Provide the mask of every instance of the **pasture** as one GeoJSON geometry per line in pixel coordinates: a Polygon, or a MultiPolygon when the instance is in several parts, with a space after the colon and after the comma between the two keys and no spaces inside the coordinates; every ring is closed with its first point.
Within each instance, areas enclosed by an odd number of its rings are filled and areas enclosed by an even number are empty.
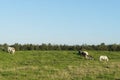
{"type": "Polygon", "coordinates": [[[0,51],[0,80],[120,80],[120,52],[99,51],[88,51],[90,55],[91,55],[96,59],[94,60],[87,60],[83,57],[79,56],[77,51],[16,51],[16,53],[14,55],[6,53],[7,52],[0,51]],[[109,59],[109,61],[107,62],[100,62],[99,60],[99,56],[101,55],[107,55],[109,59]]]}

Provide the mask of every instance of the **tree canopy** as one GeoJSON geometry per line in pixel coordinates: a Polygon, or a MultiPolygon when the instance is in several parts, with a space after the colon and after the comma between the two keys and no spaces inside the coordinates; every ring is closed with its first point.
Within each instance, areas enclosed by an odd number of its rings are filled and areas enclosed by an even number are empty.
{"type": "Polygon", "coordinates": [[[52,43],[46,44],[45,43],[39,44],[22,44],[16,43],[12,45],[9,45],[6,43],[2,44],[0,44],[0,50],[6,51],[8,46],[10,46],[15,47],[16,51],[32,50],[95,50],[110,51],[120,51],[120,44],[113,44],[107,45],[104,43],[102,43],[98,45],[89,45],[85,44],[81,45],[69,45],[63,44],[65,45],[50,44],[52,43]]]}

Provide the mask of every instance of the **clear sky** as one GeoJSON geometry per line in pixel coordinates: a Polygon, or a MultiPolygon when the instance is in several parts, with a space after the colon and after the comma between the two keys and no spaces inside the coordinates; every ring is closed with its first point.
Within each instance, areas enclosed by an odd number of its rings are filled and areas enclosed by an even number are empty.
{"type": "Polygon", "coordinates": [[[0,44],[6,43],[10,44],[19,43],[23,44],[26,43],[40,44],[42,43],[63,44],[73,45],[80,44],[99,44],[103,42],[107,44],[111,44],[115,43],[119,44],[120,42],[120,0],[0,0],[0,44]]]}

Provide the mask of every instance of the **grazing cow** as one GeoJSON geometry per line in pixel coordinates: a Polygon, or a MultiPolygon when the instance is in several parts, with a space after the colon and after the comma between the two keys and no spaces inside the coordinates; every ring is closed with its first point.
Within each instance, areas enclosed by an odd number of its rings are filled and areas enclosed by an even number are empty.
{"type": "Polygon", "coordinates": [[[108,57],[106,56],[100,56],[99,59],[101,61],[109,61],[108,57]]]}
{"type": "Polygon", "coordinates": [[[86,51],[82,51],[80,49],[78,53],[83,56],[87,59],[88,57],[88,52],[86,51]]]}
{"type": "Polygon", "coordinates": [[[8,47],[8,53],[14,54],[15,52],[15,48],[13,47],[8,47]]]}

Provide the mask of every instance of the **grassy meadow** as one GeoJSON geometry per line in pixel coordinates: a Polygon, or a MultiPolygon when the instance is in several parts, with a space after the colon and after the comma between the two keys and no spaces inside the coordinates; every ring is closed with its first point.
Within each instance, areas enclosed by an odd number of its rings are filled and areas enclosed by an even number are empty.
{"type": "Polygon", "coordinates": [[[120,80],[120,52],[99,51],[88,51],[90,55],[91,55],[96,59],[94,60],[87,60],[77,54],[77,51],[18,51],[13,55],[6,52],[0,51],[0,80],[120,80]],[[101,55],[106,55],[109,57],[109,61],[107,62],[100,62],[99,60],[99,56],[101,55]]]}

